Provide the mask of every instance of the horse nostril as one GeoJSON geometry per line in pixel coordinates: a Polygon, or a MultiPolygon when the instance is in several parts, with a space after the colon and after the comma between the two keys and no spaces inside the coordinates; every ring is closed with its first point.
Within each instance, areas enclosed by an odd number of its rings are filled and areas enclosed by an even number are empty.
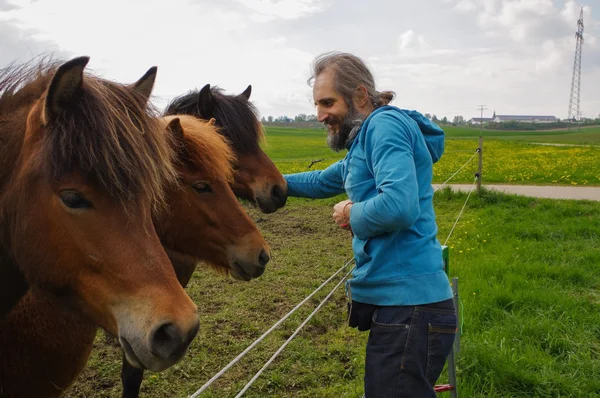
{"type": "Polygon", "coordinates": [[[260,254],[259,257],[259,262],[262,267],[265,267],[268,262],[270,261],[270,257],[268,253],[263,249],[260,254]]]}
{"type": "Polygon", "coordinates": [[[287,199],[287,195],[285,191],[278,185],[274,185],[271,191],[271,196],[275,203],[277,203],[278,207],[283,207],[285,204],[287,199]]]}
{"type": "Polygon", "coordinates": [[[187,339],[183,332],[175,325],[171,323],[165,323],[156,329],[151,336],[150,341],[150,348],[153,355],[163,359],[168,359],[174,354],[176,354],[180,351],[182,346],[187,346],[186,341],[187,339]]]}

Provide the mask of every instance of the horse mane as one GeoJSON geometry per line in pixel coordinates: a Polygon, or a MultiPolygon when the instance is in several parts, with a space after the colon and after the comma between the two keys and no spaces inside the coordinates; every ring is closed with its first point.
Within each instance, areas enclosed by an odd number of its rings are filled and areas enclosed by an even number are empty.
{"type": "Polygon", "coordinates": [[[227,182],[232,184],[234,173],[232,164],[235,160],[235,156],[226,139],[218,133],[218,129],[213,123],[205,121],[194,116],[182,114],[183,115],[176,115],[164,116],[165,125],[175,118],[179,118],[182,127],[184,131],[184,147],[185,159],[195,167],[200,168],[207,173],[212,180],[218,180],[227,182]]]}
{"type": "Polygon", "coordinates": [[[22,64],[12,63],[0,70],[0,113],[4,118],[8,113],[26,105],[30,105],[42,95],[50,82],[53,73],[62,63],[47,56],[42,56],[38,62],[31,60],[22,64]]]}
{"type": "MultiPolygon", "coordinates": [[[[99,78],[85,71],[83,84],[77,101],[67,107],[38,134],[40,146],[35,167],[38,172],[52,183],[76,169],[99,184],[116,200],[123,204],[133,204],[140,198],[149,199],[155,210],[164,207],[164,185],[176,182],[176,174],[173,163],[174,151],[155,117],[157,113],[142,95],[130,87],[99,78]]],[[[44,100],[47,87],[57,68],[64,62],[44,59],[39,62],[31,62],[21,65],[11,65],[0,71],[0,128],[4,129],[3,123],[17,135],[24,137],[26,123],[30,123],[30,128],[38,130],[39,126],[27,120],[29,109],[39,97],[44,100]]]]}
{"type": "Polygon", "coordinates": [[[225,94],[223,90],[217,86],[212,86],[211,91],[213,98],[213,115],[202,115],[200,111],[198,101],[200,90],[194,90],[187,93],[172,100],[167,106],[164,115],[183,114],[192,115],[204,119],[215,117],[217,124],[221,127],[220,131],[230,142],[236,151],[240,153],[256,153],[260,148],[260,144],[265,138],[264,132],[258,117],[259,113],[255,105],[242,96],[225,94]]]}

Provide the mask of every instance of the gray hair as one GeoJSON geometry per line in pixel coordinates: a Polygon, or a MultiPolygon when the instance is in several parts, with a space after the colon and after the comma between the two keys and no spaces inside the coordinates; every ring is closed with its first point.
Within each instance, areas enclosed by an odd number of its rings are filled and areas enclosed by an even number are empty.
{"type": "Polygon", "coordinates": [[[326,69],[331,68],[334,72],[334,88],[344,99],[347,105],[351,107],[353,102],[353,98],[357,87],[361,86],[366,87],[369,99],[375,108],[386,105],[394,99],[395,95],[394,91],[386,91],[380,92],[376,90],[373,76],[362,59],[350,53],[334,52],[329,52],[320,55],[315,58],[312,69],[312,74],[307,83],[311,85],[316,77],[320,75],[326,69]]]}

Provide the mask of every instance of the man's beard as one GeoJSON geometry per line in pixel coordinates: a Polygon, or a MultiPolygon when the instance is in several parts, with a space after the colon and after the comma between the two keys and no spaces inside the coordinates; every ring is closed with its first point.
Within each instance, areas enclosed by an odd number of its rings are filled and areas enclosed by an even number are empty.
{"type": "Polygon", "coordinates": [[[338,152],[344,149],[349,142],[354,139],[364,119],[364,117],[354,110],[354,106],[351,106],[349,111],[340,124],[338,119],[332,116],[325,121],[325,124],[333,124],[330,122],[335,121],[339,126],[339,131],[335,132],[328,128],[327,142],[330,148],[335,151],[338,152]]]}

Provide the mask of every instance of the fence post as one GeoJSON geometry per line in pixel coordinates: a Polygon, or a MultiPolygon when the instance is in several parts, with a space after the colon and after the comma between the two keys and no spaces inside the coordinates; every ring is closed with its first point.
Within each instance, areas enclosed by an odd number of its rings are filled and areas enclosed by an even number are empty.
{"type": "Polygon", "coordinates": [[[481,192],[482,173],[483,163],[483,138],[481,135],[479,138],[479,145],[478,149],[479,157],[479,161],[477,177],[477,189],[479,195],[481,192]]]}

